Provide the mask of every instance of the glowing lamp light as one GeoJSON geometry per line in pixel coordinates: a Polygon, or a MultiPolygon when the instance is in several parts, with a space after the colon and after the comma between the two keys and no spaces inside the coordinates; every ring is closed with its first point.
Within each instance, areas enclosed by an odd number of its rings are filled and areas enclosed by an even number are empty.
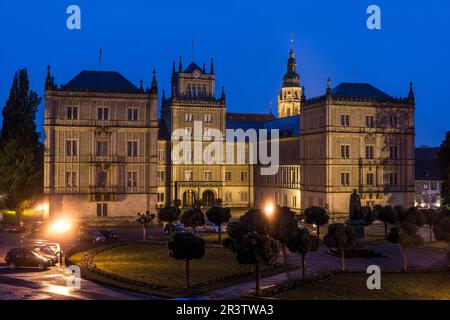
{"type": "Polygon", "coordinates": [[[272,204],[267,204],[265,208],[265,212],[268,216],[272,216],[272,215],[274,211],[274,205],[272,204]]]}
{"type": "Polygon", "coordinates": [[[71,224],[69,221],[62,219],[58,220],[57,220],[50,225],[49,229],[52,233],[61,234],[68,232],[71,228],[71,224]]]}

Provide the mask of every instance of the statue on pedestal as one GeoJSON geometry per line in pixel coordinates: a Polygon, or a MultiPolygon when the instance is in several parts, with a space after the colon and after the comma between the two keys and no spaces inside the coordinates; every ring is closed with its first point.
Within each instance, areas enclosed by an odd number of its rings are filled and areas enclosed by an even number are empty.
{"type": "Polygon", "coordinates": [[[360,220],[364,218],[362,214],[360,197],[355,188],[354,190],[350,197],[349,208],[349,219],[352,220],[360,220]]]}

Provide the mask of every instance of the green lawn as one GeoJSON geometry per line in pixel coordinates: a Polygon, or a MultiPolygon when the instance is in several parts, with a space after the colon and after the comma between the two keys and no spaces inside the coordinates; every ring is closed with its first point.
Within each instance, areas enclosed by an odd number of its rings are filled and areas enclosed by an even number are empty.
{"type": "Polygon", "coordinates": [[[366,286],[367,275],[356,273],[349,273],[339,274],[324,280],[304,285],[292,290],[285,291],[273,297],[277,299],[296,300],[324,300],[329,299],[333,300],[350,299],[362,300],[371,299],[421,299],[450,300],[450,272],[442,272],[438,273],[381,273],[381,290],[368,290],[366,286]]]}
{"type": "MultiPolygon", "coordinates": [[[[244,275],[236,279],[231,279],[193,288],[188,291],[185,288],[185,262],[169,257],[167,245],[135,243],[110,249],[97,255],[94,260],[96,267],[107,272],[117,274],[129,278],[166,287],[158,290],[158,292],[150,291],[143,291],[152,294],[158,294],[170,296],[178,296],[189,295],[214,289],[253,279],[253,275],[244,275]]],[[[244,266],[240,269],[235,257],[229,250],[222,248],[212,248],[208,247],[204,257],[199,260],[191,260],[191,284],[222,277],[251,271],[250,266],[244,266]]],[[[120,286],[142,292],[143,290],[107,280],[106,283],[120,286]]],[[[83,253],[78,253],[70,258],[75,263],[79,263],[83,253]]],[[[284,271],[283,269],[265,271],[266,275],[284,271]]],[[[104,282],[97,275],[94,280],[104,282]]]]}

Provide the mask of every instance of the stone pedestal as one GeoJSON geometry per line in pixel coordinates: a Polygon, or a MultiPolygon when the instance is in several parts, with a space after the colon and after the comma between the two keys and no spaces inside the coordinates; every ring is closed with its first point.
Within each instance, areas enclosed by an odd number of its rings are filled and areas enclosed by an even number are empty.
{"type": "Polygon", "coordinates": [[[348,219],[345,223],[350,226],[352,226],[355,231],[356,237],[356,244],[355,249],[367,249],[367,246],[365,242],[365,220],[352,220],[348,219]]]}

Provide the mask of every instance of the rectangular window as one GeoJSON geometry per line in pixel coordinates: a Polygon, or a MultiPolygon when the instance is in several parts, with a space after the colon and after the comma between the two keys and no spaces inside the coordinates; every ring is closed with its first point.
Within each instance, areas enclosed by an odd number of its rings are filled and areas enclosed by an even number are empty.
{"type": "Polygon", "coordinates": [[[350,158],[350,146],[348,145],[341,145],[341,158],[345,158],[346,159],[350,158]]]}
{"type": "Polygon", "coordinates": [[[193,170],[185,170],[185,181],[192,181],[193,176],[192,171],[193,170]]]}
{"type": "Polygon", "coordinates": [[[240,175],[241,181],[247,181],[248,177],[248,176],[247,172],[241,172],[240,175]]]}
{"type": "Polygon", "coordinates": [[[350,116],[348,115],[341,115],[341,125],[344,126],[349,127],[350,125],[350,116]]]}
{"type": "Polygon", "coordinates": [[[424,182],[423,185],[423,190],[428,190],[429,189],[429,185],[428,182],[424,182]]]}
{"type": "Polygon", "coordinates": [[[230,202],[232,201],[232,194],[231,192],[227,192],[226,194],[225,192],[225,201],[230,202]]]}
{"type": "Polygon", "coordinates": [[[128,171],[127,174],[127,186],[130,187],[137,187],[138,184],[137,179],[137,172],[135,171],[128,171]]]}
{"type": "Polygon", "coordinates": [[[341,185],[344,186],[349,186],[350,184],[350,173],[346,172],[342,172],[341,175],[341,185]]]}
{"type": "Polygon", "coordinates": [[[109,108],[105,107],[101,107],[97,108],[97,119],[100,120],[108,120],[109,118],[109,108]]]}
{"type": "Polygon", "coordinates": [[[107,203],[97,203],[97,216],[100,217],[106,217],[107,215],[107,203]]]}
{"type": "Polygon", "coordinates": [[[374,173],[367,173],[366,180],[367,185],[369,186],[373,186],[374,184],[374,173]]]}
{"type": "Polygon", "coordinates": [[[430,203],[430,198],[428,194],[424,194],[423,197],[423,202],[427,204],[430,203]]]}
{"type": "Polygon", "coordinates": [[[66,155],[69,156],[76,156],[78,155],[77,140],[67,140],[66,143],[66,155]]]}
{"type": "Polygon", "coordinates": [[[66,187],[76,187],[77,185],[77,172],[75,171],[67,171],[66,174],[66,179],[65,183],[66,187]]]}
{"type": "Polygon", "coordinates": [[[165,171],[158,171],[157,176],[158,182],[164,182],[165,180],[165,171]]]}
{"type": "Polygon", "coordinates": [[[138,119],[138,109],[136,108],[129,108],[128,111],[128,120],[131,121],[137,121],[138,119]]]}
{"type": "Polygon", "coordinates": [[[193,114],[185,114],[185,122],[193,122],[193,114]]]}
{"type": "Polygon", "coordinates": [[[160,161],[164,161],[165,159],[165,150],[158,150],[158,160],[160,161]]]}
{"type": "Polygon", "coordinates": [[[240,198],[242,202],[247,201],[248,201],[248,193],[246,192],[241,192],[240,194],[240,198]]]}
{"type": "Polygon", "coordinates": [[[435,181],[431,181],[430,184],[430,189],[433,190],[437,190],[437,182],[435,181]]]}
{"type": "Polygon", "coordinates": [[[374,159],[374,147],[372,146],[366,146],[366,159],[374,159]]]}
{"type": "Polygon", "coordinates": [[[374,128],[375,124],[374,126],[374,116],[366,116],[366,127],[370,128],[374,128]]]}
{"type": "Polygon", "coordinates": [[[97,141],[97,145],[96,154],[98,156],[107,156],[108,154],[108,141],[97,141]]]}
{"type": "Polygon", "coordinates": [[[204,173],[204,180],[207,181],[211,181],[212,179],[212,172],[209,170],[205,170],[204,173]]]}
{"type": "Polygon", "coordinates": [[[389,119],[390,127],[392,128],[396,128],[397,126],[397,117],[395,116],[390,116],[389,119]]]}
{"type": "Polygon", "coordinates": [[[225,173],[225,180],[227,181],[231,181],[232,179],[232,172],[228,171],[225,173]]]}
{"type": "Polygon", "coordinates": [[[97,187],[106,187],[107,183],[107,172],[105,171],[98,171],[97,174],[97,187]]]}
{"type": "Polygon", "coordinates": [[[127,144],[127,155],[133,157],[139,156],[138,155],[138,142],[136,141],[128,141],[127,144]]]}
{"type": "Polygon", "coordinates": [[[398,159],[398,146],[390,146],[389,149],[389,158],[392,160],[398,159]]]}
{"type": "Polygon", "coordinates": [[[78,107],[73,106],[69,106],[67,109],[67,119],[74,120],[78,119],[78,107]]]}
{"type": "Polygon", "coordinates": [[[390,173],[389,176],[389,182],[390,186],[398,186],[398,177],[397,173],[390,173]]]}
{"type": "Polygon", "coordinates": [[[212,115],[210,114],[205,114],[204,117],[204,122],[207,123],[211,123],[212,121],[212,115]]]}
{"type": "Polygon", "coordinates": [[[158,202],[164,202],[164,193],[158,193],[158,202]]]}

